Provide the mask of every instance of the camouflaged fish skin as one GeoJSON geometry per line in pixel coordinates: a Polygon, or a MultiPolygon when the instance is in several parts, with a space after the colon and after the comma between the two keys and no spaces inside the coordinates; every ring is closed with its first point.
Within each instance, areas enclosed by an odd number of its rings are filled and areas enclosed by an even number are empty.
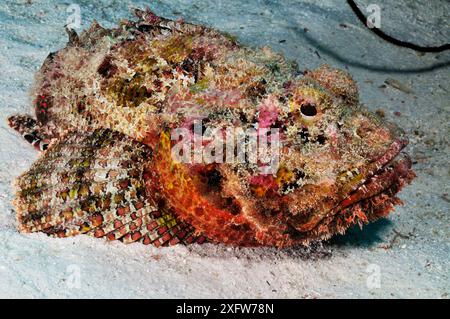
{"type": "Polygon", "coordinates": [[[231,36],[207,27],[161,18],[148,11],[136,10],[137,21],[122,20],[116,29],[104,29],[96,22],[79,36],[71,30],[68,45],[47,58],[37,76],[33,93],[36,120],[21,116],[10,117],[10,124],[37,148],[44,149],[51,143],[31,169],[18,179],[16,206],[21,231],[41,231],[61,237],[83,233],[127,242],[140,241],[157,245],[210,241],[243,246],[268,246],[285,247],[329,238],[355,224],[363,224],[387,215],[400,200],[395,195],[414,178],[409,157],[401,151],[408,142],[399,129],[360,106],[356,84],[348,73],[325,66],[301,74],[297,66],[267,48],[253,49],[242,46],[231,36]],[[256,163],[181,163],[173,160],[171,150],[175,143],[170,137],[174,128],[187,128],[193,136],[193,123],[201,119],[205,130],[216,128],[279,128],[282,145],[278,170],[273,174],[261,174],[256,163]]]}
{"type": "Polygon", "coordinates": [[[110,240],[119,239],[126,243],[138,241],[159,246],[165,243],[192,242],[203,239],[193,235],[193,228],[182,222],[166,208],[158,206],[147,192],[145,184],[146,162],[152,159],[152,153],[150,148],[127,137],[121,133],[97,128],[94,132],[80,133],[70,132],[51,146],[41,158],[28,171],[17,179],[16,184],[18,191],[14,203],[17,208],[21,231],[28,232],[41,231],[53,236],[64,237],[84,233],[97,237],[105,237],[110,240]]]}

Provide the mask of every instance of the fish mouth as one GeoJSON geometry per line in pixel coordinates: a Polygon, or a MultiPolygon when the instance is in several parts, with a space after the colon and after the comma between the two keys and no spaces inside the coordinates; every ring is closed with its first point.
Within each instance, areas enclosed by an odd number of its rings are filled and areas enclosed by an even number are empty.
{"type": "Polygon", "coordinates": [[[405,178],[408,182],[415,176],[411,169],[412,163],[410,157],[405,153],[401,152],[393,158],[393,159],[373,173],[369,179],[362,183],[343,200],[339,204],[333,211],[339,213],[351,206],[360,202],[381,194],[394,187],[400,190],[400,183],[402,187],[402,183],[405,178]]]}
{"type": "Polygon", "coordinates": [[[334,212],[339,211],[357,202],[365,199],[369,197],[374,196],[388,188],[400,178],[406,176],[410,172],[412,164],[409,156],[402,151],[408,144],[408,139],[398,139],[393,142],[384,154],[365,168],[364,177],[361,181],[352,187],[348,193],[348,196],[340,202],[338,206],[333,209],[334,212]]]}
{"type": "Polygon", "coordinates": [[[347,191],[345,197],[341,200],[330,210],[322,214],[317,215],[306,223],[295,228],[302,233],[302,237],[310,239],[315,237],[322,238],[328,234],[335,232],[342,233],[352,224],[357,223],[361,225],[385,216],[389,214],[393,209],[394,205],[403,203],[395,196],[401,189],[404,185],[409,184],[415,175],[411,169],[412,163],[410,157],[402,151],[408,143],[408,140],[404,138],[399,138],[392,143],[384,154],[376,160],[366,166],[363,173],[363,177],[360,182],[351,186],[347,191]]]}

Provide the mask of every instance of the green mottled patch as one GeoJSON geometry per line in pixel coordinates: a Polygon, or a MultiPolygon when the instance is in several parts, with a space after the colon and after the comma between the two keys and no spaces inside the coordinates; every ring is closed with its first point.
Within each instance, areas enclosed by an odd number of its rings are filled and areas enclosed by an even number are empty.
{"type": "Polygon", "coordinates": [[[180,63],[184,61],[189,55],[192,51],[193,37],[191,36],[175,36],[170,39],[162,44],[159,49],[159,53],[163,59],[170,63],[180,63]]]}
{"type": "Polygon", "coordinates": [[[209,85],[208,82],[209,82],[207,78],[204,78],[198,81],[198,82],[194,84],[189,87],[191,93],[198,93],[203,91],[207,89],[209,85]]]}
{"type": "Polygon", "coordinates": [[[118,106],[125,107],[137,107],[148,98],[151,96],[147,89],[144,85],[144,78],[142,74],[136,73],[134,77],[130,80],[121,78],[115,80],[108,88],[108,96],[111,101],[115,101],[118,106]]]}

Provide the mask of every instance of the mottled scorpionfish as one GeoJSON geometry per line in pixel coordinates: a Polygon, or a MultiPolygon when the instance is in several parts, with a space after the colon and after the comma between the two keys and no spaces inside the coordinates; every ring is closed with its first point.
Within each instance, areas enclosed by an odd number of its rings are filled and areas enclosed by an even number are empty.
{"type": "Polygon", "coordinates": [[[68,29],[69,39],[66,47],[48,56],[37,75],[33,91],[35,116],[16,115],[9,118],[9,124],[41,152],[40,158],[16,180],[16,195],[14,202],[21,232],[43,232],[51,236],[63,237],[81,234],[159,246],[166,245],[209,242],[243,246],[274,246],[281,248],[327,239],[355,224],[362,225],[387,215],[400,200],[395,195],[414,178],[409,157],[401,151],[408,143],[401,130],[360,106],[356,84],[348,73],[324,65],[313,71],[299,72],[299,67],[268,48],[252,49],[239,44],[234,37],[211,28],[162,18],[147,10],[134,10],[138,21],[122,20],[115,29],[105,29],[96,22],[80,34],[68,29]],[[176,141],[170,135],[175,128],[186,128],[195,137],[194,122],[201,120],[202,131],[212,128],[278,128],[281,143],[277,169],[269,174],[260,172],[258,162],[182,162],[174,160],[171,151],[176,141]]]}

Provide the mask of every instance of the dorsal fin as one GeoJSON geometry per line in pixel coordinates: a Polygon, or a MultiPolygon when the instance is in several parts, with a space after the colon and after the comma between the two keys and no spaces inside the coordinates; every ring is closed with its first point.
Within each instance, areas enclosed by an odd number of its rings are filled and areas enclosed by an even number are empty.
{"type": "Polygon", "coordinates": [[[65,29],[67,33],[69,38],[68,45],[71,46],[77,46],[80,44],[80,40],[78,35],[75,30],[70,28],[66,26],[65,25],[65,29]]]}

